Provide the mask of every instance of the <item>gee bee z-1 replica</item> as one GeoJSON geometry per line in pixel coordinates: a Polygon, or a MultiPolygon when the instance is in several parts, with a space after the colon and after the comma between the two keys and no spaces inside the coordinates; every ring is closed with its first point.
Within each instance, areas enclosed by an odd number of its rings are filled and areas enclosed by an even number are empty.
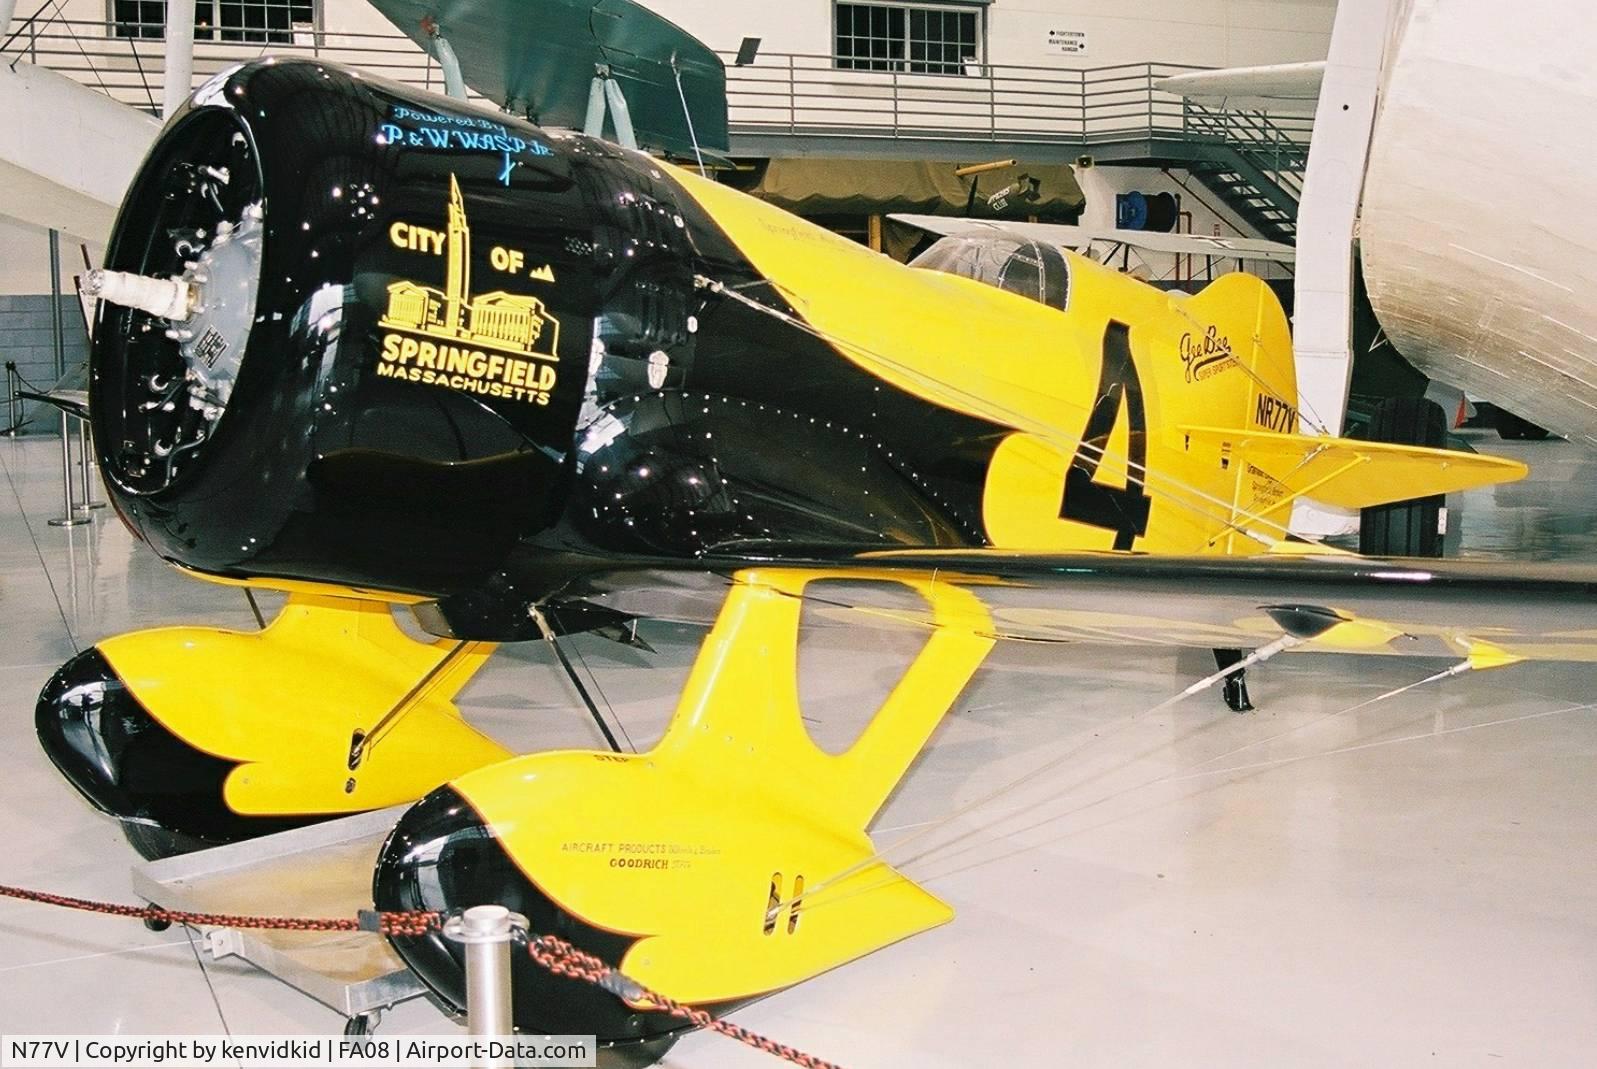
{"type": "MultiPolygon", "coordinates": [[[[503,904],[673,998],[719,1013],[950,919],[951,908],[874,855],[867,825],[997,641],[1151,643],[1470,655],[1484,664],[1597,657],[1591,577],[1483,566],[1373,562],[1293,542],[1282,526],[1298,495],[1356,508],[1518,478],[1521,465],[1489,457],[1299,434],[1289,330],[1277,301],[1258,279],[1230,274],[1193,297],[1164,293],[1057,249],[999,235],[946,241],[910,268],[664,161],[320,63],[266,60],[220,74],[171,119],[128,191],[101,272],[89,398],[99,457],[117,513],[158,555],[197,577],[288,592],[281,614],[257,634],[181,626],[111,637],[70,660],[43,689],[36,726],[62,774],[149,854],[224,843],[339,815],[413,802],[376,860],[373,898],[385,910],[503,904]],[[452,700],[500,643],[544,639],[654,617],[713,623],[666,734],[649,752],[512,753],[466,724],[452,700]],[[850,750],[823,753],[802,725],[795,678],[800,612],[819,603],[831,617],[920,631],[926,643],[850,750]],[[435,641],[410,638],[393,617],[408,609],[435,641]]],[[[517,959],[517,1024],[530,1031],[593,1034],[611,1044],[668,1042],[681,1021],[517,959]]],[[[441,1000],[463,1004],[461,950],[437,936],[394,938],[394,945],[441,1000]]]]}

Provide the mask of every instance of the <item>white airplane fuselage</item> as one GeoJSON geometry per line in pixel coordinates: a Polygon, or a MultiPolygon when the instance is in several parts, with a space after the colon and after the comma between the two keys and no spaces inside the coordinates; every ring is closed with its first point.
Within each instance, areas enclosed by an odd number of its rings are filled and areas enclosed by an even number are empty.
{"type": "Polygon", "coordinates": [[[1597,445],[1597,217],[1589,208],[1597,150],[1589,134],[1590,116],[1597,107],[1597,74],[1589,60],[1597,39],[1597,10],[1587,5],[1538,0],[1506,5],[1493,0],[1414,0],[1387,57],[1386,81],[1364,188],[1360,233],[1365,277],[1373,306],[1392,343],[1423,371],[1576,441],[1597,445]]]}

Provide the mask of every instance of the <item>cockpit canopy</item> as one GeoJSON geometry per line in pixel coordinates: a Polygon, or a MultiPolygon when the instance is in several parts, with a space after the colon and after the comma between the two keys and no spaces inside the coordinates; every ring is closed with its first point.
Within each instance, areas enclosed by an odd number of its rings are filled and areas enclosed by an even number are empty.
{"type": "Polygon", "coordinates": [[[992,233],[970,233],[944,236],[911,262],[909,266],[967,277],[1029,298],[1061,310],[1068,310],[1070,294],[1069,262],[1057,247],[1012,235],[992,233]]]}

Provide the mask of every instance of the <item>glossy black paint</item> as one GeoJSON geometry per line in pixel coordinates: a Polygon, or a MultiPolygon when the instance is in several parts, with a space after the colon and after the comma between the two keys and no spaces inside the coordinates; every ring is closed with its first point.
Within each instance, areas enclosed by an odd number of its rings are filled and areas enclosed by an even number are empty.
{"type": "Polygon", "coordinates": [[[195,846],[217,845],[305,825],[306,820],[251,817],[234,813],[223,800],[222,785],[237,763],[199,751],[165,728],[139,702],[98,649],[91,647],[65,663],[42,689],[36,706],[35,725],[42,748],[59,771],[92,805],[126,823],[147,825],[173,833],[195,846]]]}
{"type": "Polygon", "coordinates": [[[95,423],[115,505],[164,558],[223,576],[312,579],[459,600],[450,619],[481,622],[476,638],[514,638],[527,604],[616,561],[696,561],[715,554],[982,546],[979,488],[1001,428],[932,405],[870,376],[811,333],[694,286],[705,275],[792,315],[709,216],[650,158],[577,135],[550,135],[526,123],[311,61],[270,61],[247,66],[205,89],[163,135],[135,182],[113,235],[107,266],[159,274],[179,269],[172,234],[215,226],[258,196],[264,207],[264,256],[256,312],[233,395],[208,441],[157,465],[150,447],[171,429],[143,411],[151,373],[162,385],[183,368],[174,343],[145,314],[104,306],[93,362],[95,423]],[[446,258],[396,246],[394,224],[445,231],[452,175],[470,221],[472,291],[493,286],[543,299],[559,328],[558,383],[544,406],[381,376],[389,285],[402,281],[441,288],[446,258]],[[516,156],[416,140],[414,115],[438,117],[434,126],[491,122],[529,149],[516,156]],[[495,268],[493,249],[514,249],[556,281],[509,276],[495,268]],[[219,200],[193,178],[195,163],[223,163],[236,175],[219,200]]]}
{"type": "MultiPolygon", "coordinates": [[[[173,442],[172,416],[155,422],[141,412],[152,373],[163,384],[183,373],[176,346],[146,314],[102,304],[93,358],[92,404],[98,442],[116,506],[163,557],[226,576],[271,575],[434,592],[480,581],[492,573],[518,537],[552,523],[568,476],[564,464],[583,388],[594,308],[590,212],[566,157],[532,136],[504,185],[501,154],[478,149],[426,150],[387,140],[389,131],[452,126],[404,119],[409,113],[452,117],[363,79],[312,63],[270,62],[249,66],[203,92],[167,129],[132,185],[108,249],[107,267],[157,274],[178,270],[173,231],[211,230],[258,200],[264,211],[264,248],[255,315],[234,392],[208,441],[164,463],[150,463],[152,443],[173,442]],[[441,288],[449,256],[396,246],[395,225],[447,232],[452,179],[459,184],[469,218],[471,290],[538,297],[559,326],[558,379],[544,404],[380,377],[390,285],[402,281],[441,288]],[[526,250],[559,281],[550,283],[495,269],[496,245],[526,250]],[[227,152],[233,179],[221,190],[194,190],[194,164],[219,165],[227,152]]],[[[196,419],[181,402],[175,418],[196,419]]]]}
{"type": "MultiPolygon", "coordinates": [[[[481,904],[499,904],[525,916],[533,933],[555,935],[616,966],[639,936],[598,929],[559,907],[519,869],[494,836],[493,829],[459,793],[447,786],[436,789],[402,816],[382,848],[373,878],[373,901],[378,909],[455,911],[481,904]]],[[[683,1021],[663,1012],[633,1012],[613,994],[579,980],[556,976],[534,963],[525,952],[512,954],[513,1019],[520,1031],[556,1034],[594,1034],[602,1045],[634,1045],[666,1038],[686,1030],[683,1021]]],[[[458,1010],[465,1008],[464,948],[436,931],[425,936],[390,936],[390,940],[404,960],[444,1002],[458,1010]]],[[[704,1007],[722,1013],[733,1006],[704,1007]]]]}

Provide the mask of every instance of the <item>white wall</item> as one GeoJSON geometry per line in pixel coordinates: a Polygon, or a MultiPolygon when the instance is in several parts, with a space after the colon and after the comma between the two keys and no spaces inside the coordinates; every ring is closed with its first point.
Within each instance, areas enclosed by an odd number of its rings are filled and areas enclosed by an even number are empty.
{"type": "MultiPolygon", "coordinates": [[[[366,32],[390,33],[397,31],[392,24],[364,0],[323,0],[324,28],[333,33],[366,32]]],[[[106,21],[107,16],[107,0],[61,0],[59,6],[66,20],[75,24],[106,21]]],[[[37,5],[19,0],[13,26],[21,24],[37,5]]],[[[85,32],[86,26],[75,25],[79,33],[85,32]]],[[[148,43],[159,50],[160,44],[157,40],[148,43]]],[[[40,24],[45,21],[48,12],[40,17],[40,24]]]]}
{"type": "Polygon", "coordinates": [[[1094,66],[1155,61],[1211,66],[1238,66],[1325,58],[1335,0],[1123,0],[1117,4],[1093,0],[997,0],[990,9],[989,39],[992,62],[1021,64],[1094,66]],[[1052,55],[1045,43],[1049,29],[1086,31],[1088,50],[1082,57],[1052,55]]]}
{"type": "MultiPolygon", "coordinates": [[[[0,294],[46,294],[50,291],[48,243],[47,232],[0,217],[0,294]]],[[[74,293],[72,276],[83,272],[83,261],[78,242],[64,235],[61,240],[61,288],[64,293],[74,293]]],[[[104,249],[91,245],[88,252],[95,267],[100,265],[104,249]]]]}
{"type": "MultiPolygon", "coordinates": [[[[1336,0],[997,0],[988,7],[989,62],[1074,68],[1154,61],[1211,66],[1235,66],[1325,58],[1336,0]],[[1046,45],[1048,29],[1080,30],[1087,32],[1088,53],[1082,57],[1051,53],[1046,45]]],[[[639,0],[643,4],[697,36],[715,49],[734,50],[744,36],[762,37],[762,51],[830,54],[833,0],[747,0],[738,4],[719,0],[639,0]]]]}
{"type": "Polygon", "coordinates": [[[716,50],[736,50],[744,37],[762,38],[761,52],[773,53],[829,54],[832,46],[831,23],[832,0],[743,0],[729,3],[724,0],[637,0],[645,7],[663,16],[716,50]]]}
{"type": "MultiPolygon", "coordinates": [[[[1249,65],[1325,58],[1336,0],[996,0],[987,7],[989,62],[1067,68],[1092,67],[1153,61],[1211,66],[1249,65]],[[1051,53],[1046,44],[1049,29],[1085,31],[1089,50],[1083,56],[1068,56],[1051,53]]],[[[761,37],[763,52],[831,54],[833,0],[639,0],[643,4],[720,50],[735,50],[744,36],[761,37]]],[[[398,30],[364,0],[324,0],[324,29],[334,38],[325,43],[336,48],[339,34],[397,34],[398,30]]],[[[62,0],[67,19],[104,23],[106,0],[62,0]]],[[[140,51],[159,52],[160,42],[143,42],[140,51]]]]}
{"type": "MultiPolygon", "coordinates": [[[[988,9],[989,63],[1050,66],[1065,69],[1154,61],[1206,65],[1242,65],[1324,58],[1336,0],[994,0],[988,9]],[[1086,31],[1089,51],[1083,56],[1056,55],[1045,47],[1049,28],[1086,31]]],[[[763,38],[762,51],[830,54],[833,0],[640,0],[717,49],[734,50],[745,35],[763,38]]],[[[41,293],[47,291],[43,234],[0,223],[0,293],[41,293]]],[[[344,35],[377,34],[392,38],[399,32],[364,0],[324,0],[324,27],[329,48],[362,43],[344,35]]],[[[1145,169],[1102,168],[1084,175],[1090,213],[1113,213],[1113,193],[1137,188],[1149,192],[1176,188],[1167,177],[1145,169]]],[[[62,0],[67,19],[104,24],[105,0],[62,0]]],[[[1211,233],[1216,218],[1187,195],[1183,205],[1194,212],[1197,232],[1211,233]]],[[[79,261],[73,245],[63,254],[67,275],[79,261]]],[[[140,50],[159,55],[160,41],[141,42],[140,50]]],[[[350,52],[348,59],[360,63],[360,52],[350,52]]]]}

